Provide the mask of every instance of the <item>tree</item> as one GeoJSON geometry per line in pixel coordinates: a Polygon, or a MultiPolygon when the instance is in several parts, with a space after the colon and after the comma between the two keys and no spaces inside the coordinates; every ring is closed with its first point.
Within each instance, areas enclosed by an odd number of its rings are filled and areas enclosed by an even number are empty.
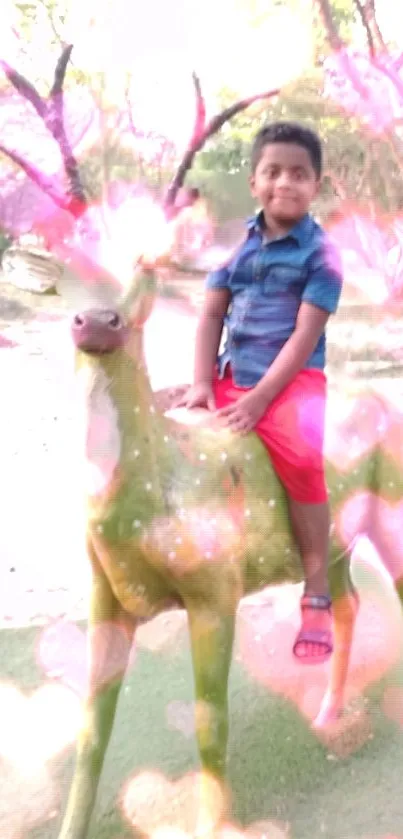
{"type": "MultiPolygon", "coordinates": [[[[192,135],[181,160],[168,139],[137,124],[130,97],[130,78],[125,81],[125,97],[117,102],[106,95],[107,75],[93,71],[90,81],[77,67],[71,67],[72,47],[64,42],[63,22],[67,13],[65,7],[56,7],[54,0],[41,0],[52,29],[52,48],[61,50],[48,96],[44,92],[43,80],[37,86],[3,60],[3,66],[8,84],[1,92],[4,115],[28,119],[43,142],[53,142],[52,155],[58,154],[60,166],[49,171],[25,151],[9,145],[5,122],[0,127],[0,150],[60,208],[61,213],[72,217],[72,226],[94,201],[99,201],[108,184],[117,178],[129,184],[137,180],[152,188],[156,196],[164,190],[164,206],[171,215],[177,193],[188,176],[212,196],[220,218],[250,206],[246,186],[245,169],[252,134],[269,118],[304,119],[320,131],[326,150],[326,169],[321,202],[317,209],[321,216],[350,200],[394,213],[403,205],[401,124],[403,117],[403,79],[400,75],[403,61],[385,41],[378,25],[374,0],[315,0],[313,17],[311,5],[306,3],[314,34],[313,65],[295,82],[236,101],[236,93],[230,89],[222,90],[219,113],[208,120],[199,77],[193,76],[196,106],[192,135]],[[85,89],[92,102],[80,119],[69,119],[85,89]]],[[[235,0],[248,25],[259,27],[270,25],[272,11],[263,0],[235,0]]],[[[32,28],[32,15],[25,19],[26,33],[32,28]]]]}
{"type": "Polygon", "coordinates": [[[368,156],[383,183],[387,199],[387,209],[395,211],[388,215],[382,214],[382,206],[373,207],[372,219],[363,208],[354,208],[347,201],[342,206],[332,230],[342,247],[346,248],[346,240],[350,239],[349,254],[354,253],[355,262],[352,275],[357,280],[369,271],[380,280],[374,289],[380,303],[387,299],[400,299],[403,294],[403,237],[401,219],[395,214],[402,206],[401,178],[403,174],[401,124],[403,113],[403,96],[402,57],[386,44],[376,18],[375,0],[353,0],[365,37],[365,50],[353,49],[343,40],[334,18],[332,6],[329,0],[315,0],[331,52],[324,65],[326,79],[325,92],[337,99],[341,107],[363,126],[370,143],[364,166],[368,172],[368,156]]]}
{"type": "MultiPolygon", "coordinates": [[[[62,49],[54,74],[54,78],[48,96],[41,95],[35,85],[3,59],[0,63],[5,75],[13,89],[3,91],[3,114],[9,113],[15,102],[16,93],[28,109],[32,117],[33,111],[45,130],[54,140],[61,155],[65,185],[61,183],[60,173],[50,175],[22,154],[3,142],[0,143],[0,152],[23,170],[27,176],[63,210],[78,218],[85,210],[88,205],[88,194],[84,188],[79,165],[69,135],[66,124],[66,99],[64,91],[64,84],[67,68],[73,49],[72,45],[65,45],[62,49]]],[[[164,201],[167,208],[175,203],[175,198],[197,153],[211,136],[221,129],[226,121],[258,100],[271,97],[279,91],[264,91],[233,103],[209,120],[206,119],[206,109],[198,77],[194,74],[193,78],[196,97],[196,114],[193,132],[187,148],[167,191],[164,201]]],[[[133,138],[137,141],[144,139],[131,120],[130,102],[127,112],[119,115],[119,131],[123,133],[129,129],[133,138]]],[[[159,137],[151,137],[154,144],[159,143],[159,151],[153,154],[160,161],[167,156],[172,158],[172,151],[167,143],[159,137]]]]}

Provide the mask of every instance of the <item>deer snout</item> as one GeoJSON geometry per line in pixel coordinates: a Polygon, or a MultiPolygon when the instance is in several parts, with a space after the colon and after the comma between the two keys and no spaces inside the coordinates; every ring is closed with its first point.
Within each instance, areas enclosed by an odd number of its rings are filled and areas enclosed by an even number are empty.
{"type": "Polygon", "coordinates": [[[84,352],[91,353],[108,353],[120,348],[125,342],[127,329],[120,315],[116,312],[112,310],[89,310],[75,314],[72,325],[72,335],[76,348],[84,352]]]}

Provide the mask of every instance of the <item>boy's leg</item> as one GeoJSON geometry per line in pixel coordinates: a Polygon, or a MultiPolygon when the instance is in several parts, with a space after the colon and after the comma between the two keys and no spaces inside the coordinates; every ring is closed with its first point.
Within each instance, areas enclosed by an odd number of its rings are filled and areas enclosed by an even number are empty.
{"type": "MultiPolygon", "coordinates": [[[[305,370],[281,397],[277,398],[273,407],[258,424],[255,430],[269,451],[275,471],[287,491],[291,522],[303,565],[305,577],[305,591],[302,603],[302,627],[294,645],[294,654],[305,663],[318,663],[328,658],[332,651],[331,616],[327,573],[329,546],[330,516],[324,477],[322,448],[325,400],[325,379],[320,376],[309,376],[305,370]],[[295,407],[307,397],[307,411],[310,427],[307,434],[294,414],[295,407]],[[309,503],[294,500],[293,494],[306,498],[308,493],[309,503]]],[[[216,402],[218,409],[238,398],[242,390],[234,386],[229,374],[221,380],[215,379],[213,385],[216,402]]]]}
{"type": "Polygon", "coordinates": [[[332,649],[330,601],[328,579],[328,564],[330,521],[329,502],[314,504],[304,504],[289,498],[290,517],[304,570],[305,582],[304,597],[302,601],[302,627],[294,646],[294,655],[306,662],[322,661],[329,656],[332,649]]]}
{"type": "Polygon", "coordinates": [[[294,645],[294,655],[306,663],[318,663],[328,658],[332,651],[331,617],[328,578],[328,563],[330,528],[330,515],[324,471],[323,444],[326,403],[326,378],[320,371],[302,371],[271,405],[266,415],[255,429],[268,448],[275,470],[287,493],[291,522],[303,565],[305,580],[305,590],[301,605],[302,617],[302,626],[294,645]]]}

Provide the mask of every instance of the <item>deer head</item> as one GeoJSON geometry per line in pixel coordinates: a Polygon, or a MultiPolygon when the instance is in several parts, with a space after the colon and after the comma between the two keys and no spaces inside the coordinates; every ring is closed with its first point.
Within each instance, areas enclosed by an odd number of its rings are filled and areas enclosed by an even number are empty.
{"type": "Polygon", "coordinates": [[[118,351],[127,351],[133,343],[133,335],[141,333],[146,322],[152,310],[158,287],[158,277],[156,267],[138,265],[135,269],[132,283],[129,290],[113,305],[99,305],[81,310],[74,315],[71,328],[72,336],[76,349],[81,352],[93,356],[102,356],[118,351]]]}

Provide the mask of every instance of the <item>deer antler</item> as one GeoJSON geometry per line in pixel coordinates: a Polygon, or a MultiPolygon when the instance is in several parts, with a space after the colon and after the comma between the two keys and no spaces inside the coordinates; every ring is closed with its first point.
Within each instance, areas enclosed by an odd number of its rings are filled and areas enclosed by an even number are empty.
{"type": "Polygon", "coordinates": [[[60,194],[51,179],[15,152],[1,145],[0,150],[23,169],[32,180],[60,207],[68,211],[75,217],[80,216],[88,203],[81,180],[78,166],[67,136],[64,119],[63,86],[68,63],[74,45],[67,45],[63,49],[56,66],[53,83],[48,100],[41,97],[35,86],[16,70],[3,60],[0,61],[0,66],[16,91],[29,101],[56,141],[59,147],[69,184],[69,193],[65,195],[60,194]]]}
{"type": "Polygon", "coordinates": [[[263,92],[238,101],[213,117],[206,126],[206,114],[205,103],[198,76],[194,72],[193,77],[196,96],[196,114],[195,123],[191,139],[167,191],[163,204],[165,211],[174,205],[177,193],[183,184],[187,173],[191,168],[195,156],[205,144],[208,139],[220,130],[224,123],[240,112],[259,100],[272,98],[280,93],[279,89],[263,92]]]}
{"type": "Polygon", "coordinates": [[[205,128],[206,118],[206,110],[205,101],[202,93],[200,80],[196,73],[192,73],[192,77],[194,85],[196,97],[196,111],[195,122],[192,136],[191,143],[195,143],[202,134],[205,128]]]}
{"type": "Polygon", "coordinates": [[[71,199],[57,189],[54,178],[43,173],[34,165],[25,160],[22,156],[12,150],[8,149],[2,144],[0,144],[0,152],[7,156],[24,171],[29,178],[45,193],[50,197],[57,206],[64,210],[71,212],[71,199]]]}

